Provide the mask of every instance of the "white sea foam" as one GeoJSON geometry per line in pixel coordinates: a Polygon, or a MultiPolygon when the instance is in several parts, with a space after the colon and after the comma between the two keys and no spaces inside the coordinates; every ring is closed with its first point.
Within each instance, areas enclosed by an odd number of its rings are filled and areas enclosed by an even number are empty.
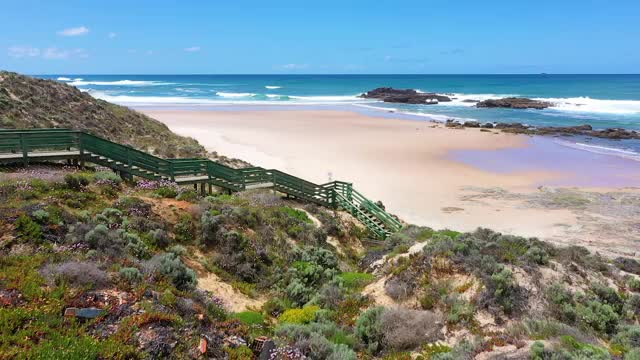
{"type": "Polygon", "coordinates": [[[469,94],[455,93],[447,96],[452,98],[452,102],[442,102],[441,104],[445,105],[460,106],[467,106],[471,107],[476,105],[478,102],[493,99],[497,99],[516,96],[511,94],[469,94]]]}
{"type": "Polygon", "coordinates": [[[599,145],[586,144],[582,143],[569,141],[565,140],[558,140],[555,142],[561,145],[575,149],[576,149],[598,154],[614,156],[637,161],[640,161],[640,153],[630,150],[610,147],[599,145]]]}
{"type": "Polygon", "coordinates": [[[343,102],[347,103],[352,102],[363,102],[363,100],[356,95],[346,96],[296,96],[288,95],[292,99],[305,101],[320,102],[326,102],[330,103],[343,102]]]}
{"type": "Polygon", "coordinates": [[[71,81],[72,79],[65,77],[58,77],[57,80],[60,81],[71,81]]]}
{"type": "Polygon", "coordinates": [[[236,98],[251,97],[257,95],[253,93],[238,93],[220,92],[216,92],[215,94],[220,97],[227,98],[236,98]]]}
{"type": "Polygon", "coordinates": [[[279,89],[283,87],[281,86],[273,86],[269,85],[264,87],[267,89],[279,89]]]}
{"type": "MultiPolygon", "coordinates": [[[[574,97],[572,98],[534,98],[534,100],[545,101],[554,104],[551,109],[564,112],[599,113],[619,114],[623,115],[630,114],[640,114],[640,101],[634,100],[614,100],[594,99],[587,97],[574,97]]],[[[450,102],[441,102],[440,105],[449,106],[466,106],[470,107],[475,106],[478,101],[483,101],[491,99],[497,99],[509,97],[518,97],[521,95],[513,94],[468,94],[457,93],[449,95],[453,100],[450,102]]]]}
{"type": "Polygon", "coordinates": [[[547,101],[554,104],[553,109],[563,111],[590,113],[603,113],[620,114],[624,115],[629,114],[640,114],[640,101],[632,100],[608,100],[594,99],[587,97],[576,97],[574,98],[540,98],[535,100],[547,101]]]}
{"type": "Polygon", "coordinates": [[[174,96],[170,97],[164,96],[138,96],[116,95],[112,95],[101,91],[89,90],[87,92],[96,98],[119,104],[126,105],[166,105],[181,104],[196,105],[200,104],[205,105],[220,103],[218,101],[209,99],[204,99],[189,97],[178,97],[174,96]]]}
{"type": "Polygon", "coordinates": [[[70,85],[77,86],[95,85],[100,86],[152,86],[167,85],[171,85],[172,83],[161,82],[155,81],[145,81],[129,80],[107,81],[84,81],[81,79],[74,79],[74,81],[69,83],[70,85]]]}
{"type": "Polygon", "coordinates": [[[378,111],[391,112],[399,114],[419,117],[438,122],[445,122],[450,119],[462,122],[467,121],[477,121],[476,119],[456,117],[450,115],[438,114],[427,113],[416,111],[411,111],[401,110],[397,108],[389,107],[383,107],[365,104],[352,104],[358,107],[370,109],[378,111]]]}

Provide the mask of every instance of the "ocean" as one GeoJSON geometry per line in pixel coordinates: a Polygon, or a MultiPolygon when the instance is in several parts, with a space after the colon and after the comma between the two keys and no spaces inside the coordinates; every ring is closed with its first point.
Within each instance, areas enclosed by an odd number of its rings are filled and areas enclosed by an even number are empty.
{"type": "MultiPolygon", "coordinates": [[[[345,108],[380,116],[390,112],[410,118],[443,121],[448,119],[473,120],[484,122],[517,122],[537,126],[564,126],[589,124],[596,128],[616,127],[640,130],[640,75],[541,75],[52,75],[40,76],[73,85],[97,98],[136,108],[159,108],[236,109],[244,106],[266,108],[288,106],[323,108],[345,108]],[[434,105],[410,105],[386,103],[357,97],[364,92],[382,86],[416,89],[420,91],[447,94],[455,101],[434,105]],[[463,100],[483,100],[509,96],[520,96],[549,101],[556,105],[552,108],[541,110],[481,109],[463,100]]],[[[640,160],[640,141],[619,141],[579,138],[558,139],[567,146],[588,151],[640,160]]]]}

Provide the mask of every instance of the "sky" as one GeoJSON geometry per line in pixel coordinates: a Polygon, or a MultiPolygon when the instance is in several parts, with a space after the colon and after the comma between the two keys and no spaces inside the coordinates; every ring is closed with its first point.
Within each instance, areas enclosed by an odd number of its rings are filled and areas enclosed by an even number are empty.
{"type": "Polygon", "coordinates": [[[278,0],[172,1],[155,0],[65,1],[0,0],[0,68],[30,74],[378,74],[457,74],[584,73],[640,73],[640,0],[485,0],[481,1],[381,0],[308,0],[282,1],[278,0]]]}

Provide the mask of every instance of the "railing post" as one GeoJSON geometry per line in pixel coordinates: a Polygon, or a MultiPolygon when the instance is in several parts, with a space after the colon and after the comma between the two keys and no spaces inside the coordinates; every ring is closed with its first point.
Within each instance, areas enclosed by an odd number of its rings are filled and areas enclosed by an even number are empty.
{"type": "Polygon", "coordinates": [[[20,144],[22,152],[23,158],[23,163],[25,167],[28,166],[28,147],[25,138],[25,134],[23,133],[22,132],[19,136],[20,140],[20,144]]]}
{"type": "Polygon", "coordinates": [[[336,190],[333,188],[331,188],[331,206],[335,209],[339,208],[338,207],[338,206],[336,198],[336,190]]]}
{"type": "Polygon", "coordinates": [[[84,149],[82,141],[82,133],[78,133],[80,132],[76,133],[77,137],[78,147],[79,151],[80,165],[81,168],[84,168],[85,164],[84,157],[84,149]]]}
{"type": "Polygon", "coordinates": [[[175,182],[175,176],[173,162],[169,161],[169,172],[170,178],[172,182],[175,182]]]}
{"type": "Polygon", "coordinates": [[[274,196],[277,195],[277,183],[276,174],[274,171],[272,174],[272,181],[273,187],[272,185],[273,191],[274,196]]]}

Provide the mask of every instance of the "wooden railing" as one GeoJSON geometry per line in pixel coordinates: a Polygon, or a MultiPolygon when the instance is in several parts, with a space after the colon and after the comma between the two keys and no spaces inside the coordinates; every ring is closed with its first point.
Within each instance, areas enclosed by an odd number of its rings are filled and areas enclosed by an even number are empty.
{"type": "Polygon", "coordinates": [[[75,159],[82,163],[90,162],[109,167],[122,173],[128,177],[136,176],[154,180],[166,179],[177,182],[211,184],[233,191],[238,191],[261,187],[270,187],[282,193],[317,204],[335,209],[341,208],[349,212],[367,227],[376,236],[383,239],[402,228],[401,222],[354,189],[351,183],[335,181],[319,185],[278,170],[255,167],[240,169],[235,169],[207,159],[164,159],[136,149],[88,133],[66,129],[0,129],[0,163],[21,162],[26,166],[33,160],[46,160],[75,159]]]}

